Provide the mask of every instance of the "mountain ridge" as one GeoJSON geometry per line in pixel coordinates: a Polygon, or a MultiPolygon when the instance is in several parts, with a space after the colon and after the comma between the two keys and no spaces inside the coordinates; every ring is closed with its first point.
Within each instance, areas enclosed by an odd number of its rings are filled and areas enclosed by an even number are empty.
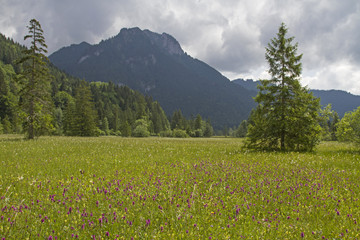
{"type": "Polygon", "coordinates": [[[116,36],[92,45],[85,42],[60,49],[49,56],[51,63],[70,74],[84,79],[90,82],[94,81],[111,82],[121,85],[126,85],[135,90],[151,96],[160,103],[168,115],[180,108],[186,117],[199,114],[205,118],[209,118],[215,128],[220,129],[226,126],[236,126],[243,120],[247,118],[251,110],[255,105],[248,90],[232,82],[211,66],[186,54],[176,39],[170,35],[165,33],[160,34],[137,28],[123,28],[116,36]]]}
{"type": "MultiPolygon", "coordinates": [[[[340,117],[343,117],[346,112],[355,110],[360,104],[360,96],[352,94],[348,92],[341,90],[337,90],[333,89],[329,90],[314,89],[310,89],[314,96],[320,98],[320,104],[324,107],[331,103],[333,109],[338,113],[340,117]]],[[[255,81],[251,79],[236,79],[231,82],[236,83],[253,92],[254,96],[256,96],[258,90],[256,86],[260,81],[255,81]]]]}

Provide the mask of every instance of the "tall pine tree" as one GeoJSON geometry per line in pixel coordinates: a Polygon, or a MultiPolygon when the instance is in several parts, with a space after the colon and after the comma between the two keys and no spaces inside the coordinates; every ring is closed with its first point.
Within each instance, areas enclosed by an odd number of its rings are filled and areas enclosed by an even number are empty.
{"type": "Polygon", "coordinates": [[[90,88],[88,84],[82,79],[79,86],[75,89],[75,108],[73,113],[74,115],[73,117],[71,131],[72,135],[81,136],[95,136],[98,134],[97,119],[97,115],[94,104],[92,101],[92,96],[90,88]]]}
{"type": "Polygon", "coordinates": [[[20,94],[21,105],[24,112],[24,126],[27,131],[27,139],[34,139],[35,136],[39,135],[52,128],[52,121],[51,108],[52,104],[50,96],[50,88],[51,76],[49,72],[47,64],[48,60],[44,54],[47,53],[47,47],[40,23],[36,20],[32,19],[27,27],[30,33],[24,37],[24,40],[31,39],[31,44],[29,49],[23,51],[24,56],[17,62],[24,65],[24,70],[22,73],[21,83],[22,87],[20,94]]]}
{"type": "Polygon", "coordinates": [[[266,49],[266,59],[269,64],[269,73],[271,76],[271,80],[261,80],[261,85],[258,86],[259,92],[255,99],[258,105],[251,115],[246,144],[248,148],[289,150],[312,150],[314,146],[318,143],[319,137],[320,127],[318,123],[318,112],[320,109],[319,99],[314,98],[307,88],[301,86],[299,81],[302,69],[301,60],[303,54],[297,55],[298,44],[292,44],[294,37],[286,37],[288,30],[283,22],[277,34],[277,37],[273,38],[266,49]]]}

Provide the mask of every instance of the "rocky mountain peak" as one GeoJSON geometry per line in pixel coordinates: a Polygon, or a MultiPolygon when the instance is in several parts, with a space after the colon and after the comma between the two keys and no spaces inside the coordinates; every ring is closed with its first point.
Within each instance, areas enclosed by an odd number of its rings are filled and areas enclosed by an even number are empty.
{"type": "Polygon", "coordinates": [[[118,39],[127,43],[132,43],[135,41],[149,41],[153,45],[154,45],[162,51],[170,55],[183,55],[184,52],[179,43],[175,38],[170,35],[166,33],[159,34],[148,30],[142,30],[137,27],[133,28],[125,28],[121,29],[120,33],[115,37],[115,42],[117,38],[118,39]]]}
{"type": "Polygon", "coordinates": [[[143,30],[144,34],[149,38],[152,43],[152,44],[157,45],[160,49],[164,49],[165,51],[171,55],[183,55],[184,53],[179,43],[175,38],[170,35],[166,33],[159,34],[152,32],[148,30],[143,30]]]}

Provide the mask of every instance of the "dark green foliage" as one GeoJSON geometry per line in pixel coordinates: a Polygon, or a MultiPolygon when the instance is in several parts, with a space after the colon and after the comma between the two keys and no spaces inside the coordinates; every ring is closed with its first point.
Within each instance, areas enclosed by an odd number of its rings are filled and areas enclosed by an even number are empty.
{"type": "MultiPolygon", "coordinates": [[[[177,137],[185,137],[184,133],[186,133],[186,136],[196,137],[209,137],[213,136],[213,128],[209,120],[207,121],[203,121],[199,113],[195,118],[191,118],[188,120],[183,116],[181,110],[176,110],[173,114],[171,118],[171,128],[173,132],[172,136],[177,137]]],[[[169,134],[164,132],[163,135],[167,135],[169,134]]]]}
{"type": "Polygon", "coordinates": [[[148,104],[150,108],[150,118],[152,125],[152,132],[157,135],[166,130],[170,129],[170,125],[165,113],[158,102],[154,101],[156,102],[152,102],[148,103],[148,104]]]}
{"type": "Polygon", "coordinates": [[[300,62],[302,55],[296,55],[298,43],[292,44],[294,37],[286,38],[287,30],[285,24],[281,24],[277,37],[271,40],[266,49],[266,59],[269,64],[269,72],[272,78],[269,80],[261,80],[261,85],[258,85],[259,91],[255,99],[258,105],[250,117],[250,122],[248,130],[246,147],[258,149],[302,150],[312,150],[319,141],[319,134],[321,129],[318,123],[318,113],[320,109],[319,100],[312,95],[307,88],[301,86],[299,80],[302,68],[300,62]]]}
{"type": "Polygon", "coordinates": [[[129,123],[127,122],[129,121],[126,121],[122,123],[120,127],[121,135],[125,137],[127,137],[131,136],[132,132],[131,134],[131,127],[129,123]]]}
{"type": "Polygon", "coordinates": [[[171,118],[171,124],[170,122],[171,128],[172,130],[176,129],[180,129],[185,130],[187,126],[187,121],[186,119],[182,114],[181,110],[178,110],[174,112],[171,118]]]}
{"type": "Polygon", "coordinates": [[[145,118],[148,119],[148,127],[151,134],[158,135],[162,131],[169,129],[169,122],[164,112],[158,102],[154,101],[150,98],[145,98],[141,93],[132,90],[125,86],[118,86],[111,83],[106,83],[96,82],[90,84],[96,108],[98,113],[100,123],[100,129],[106,133],[107,130],[104,123],[107,120],[109,131],[115,133],[120,132],[122,136],[131,136],[132,131],[134,131],[136,127],[136,120],[145,118]]]}
{"type": "Polygon", "coordinates": [[[247,133],[248,122],[247,120],[243,120],[240,124],[236,130],[235,135],[236,137],[241,138],[245,137],[247,133]]]}
{"type": "Polygon", "coordinates": [[[209,137],[213,136],[214,132],[213,128],[211,124],[210,120],[207,120],[205,124],[204,137],[209,137]]]}
{"type": "Polygon", "coordinates": [[[66,131],[66,135],[75,136],[95,136],[99,133],[97,126],[97,115],[94,104],[92,101],[92,96],[91,91],[89,85],[85,81],[81,81],[79,85],[75,90],[75,94],[74,103],[69,104],[66,110],[65,127],[66,131]]]}
{"type": "Polygon", "coordinates": [[[0,61],[0,119],[0,123],[3,123],[4,127],[3,132],[6,133],[17,133],[21,131],[21,125],[19,117],[18,118],[19,112],[18,106],[19,102],[19,95],[18,97],[19,89],[19,85],[13,80],[16,78],[16,74],[14,70],[12,65],[9,64],[5,65],[0,61]]]}
{"type": "Polygon", "coordinates": [[[23,64],[24,69],[21,73],[20,84],[21,88],[20,93],[20,104],[23,110],[22,114],[24,122],[24,127],[27,131],[27,138],[32,140],[36,136],[40,135],[52,128],[51,102],[50,95],[50,88],[51,76],[49,73],[47,63],[47,57],[43,54],[47,53],[45,41],[40,23],[33,18],[28,25],[29,34],[24,37],[24,40],[31,39],[31,44],[29,49],[24,49],[22,58],[18,62],[19,64],[23,64]]]}

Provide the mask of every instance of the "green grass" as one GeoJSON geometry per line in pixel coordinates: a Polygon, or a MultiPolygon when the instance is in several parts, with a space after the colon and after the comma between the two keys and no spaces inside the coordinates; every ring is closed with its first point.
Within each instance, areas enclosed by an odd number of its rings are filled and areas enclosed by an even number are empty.
{"type": "Polygon", "coordinates": [[[314,153],[302,153],[250,152],[241,150],[242,140],[229,138],[198,139],[128,138],[105,137],[95,138],[42,137],[34,141],[25,141],[17,136],[0,136],[0,237],[7,239],[139,239],[297,239],[303,236],[307,239],[359,239],[360,225],[360,156],[358,151],[349,145],[332,142],[322,143],[314,153]]]}

